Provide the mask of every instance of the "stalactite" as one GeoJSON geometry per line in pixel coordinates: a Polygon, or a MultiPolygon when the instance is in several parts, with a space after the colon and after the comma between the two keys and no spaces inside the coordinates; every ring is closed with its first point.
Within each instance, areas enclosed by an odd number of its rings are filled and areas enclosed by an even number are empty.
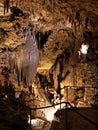
{"type": "Polygon", "coordinates": [[[27,84],[31,85],[32,83],[33,80],[34,82],[34,78],[35,76],[38,63],[38,61],[39,53],[37,48],[35,36],[34,31],[31,36],[31,32],[32,31],[28,30],[26,38],[26,44],[23,50],[23,78],[26,79],[27,84]]]}
{"type": "Polygon", "coordinates": [[[14,71],[15,65],[15,52],[13,51],[14,52],[10,52],[9,55],[9,62],[10,70],[13,74],[14,71]]]}
{"type": "Polygon", "coordinates": [[[18,85],[22,84],[21,83],[27,86],[33,85],[31,84],[33,83],[36,73],[38,64],[39,56],[39,52],[37,46],[37,42],[35,38],[35,32],[33,31],[31,36],[31,31],[29,30],[27,30],[26,34],[26,38],[25,45],[18,48],[17,46],[17,50],[13,52],[9,55],[9,62],[11,70],[12,73],[15,68],[17,75],[18,85]]]}
{"type": "Polygon", "coordinates": [[[8,12],[10,0],[4,0],[4,15],[6,11],[7,12],[8,12]]]}

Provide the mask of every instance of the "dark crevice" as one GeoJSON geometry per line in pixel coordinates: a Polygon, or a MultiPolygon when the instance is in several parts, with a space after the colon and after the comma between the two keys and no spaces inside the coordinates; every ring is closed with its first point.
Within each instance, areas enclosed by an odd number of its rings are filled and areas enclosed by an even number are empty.
{"type": "Polygon", "coordinates": [[[48,39],[49,35],[51,35],[51,30],[48,31],[44,33],[40,32],[40,31],[36,33],[36,37],[38,42],[38,47],[39,49],[43,49],[44,43],[45,45],[48,39]]]}

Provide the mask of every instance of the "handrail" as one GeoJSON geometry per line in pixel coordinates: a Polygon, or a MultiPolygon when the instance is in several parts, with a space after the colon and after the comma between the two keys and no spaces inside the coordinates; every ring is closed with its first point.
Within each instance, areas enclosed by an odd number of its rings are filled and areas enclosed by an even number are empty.
{"type": "Polygon", "coordinates": [[[74,111],[84,119],[89,122],[95,126],[97,127],[95,128],[98,128],[98,124],[93,121],[84,115],[77,111],[77,108],[72,106],[69,102],[62,102],[48,106],[35,108],[29,108],[30,110],[30,130],[31,130],[31,112],[32,110],[36,110],[48,108],[56,106],[56,105],[65,104],[66,108],[66,130],[68,130],[68,113],[67,108],[68,110],[68,105],[72,107],[70,108],[73,108],[74,111]]]}
{"type": "MultiPolygon", "coordinates": [[[[67,108],[68,110],[68,105],[79,115],[84,119],[92,124],[97,127],[98,127],[98,124],[90,119],[84,115],[77,111],[77,107],[73,107],[69,102],[62,102],[48,106],[40,107],[36,108],[38,107],[32,108],[31,108],[27,106],[24,105],[24,106],[24,107],[28,108],[30,112],[30,116],[31,116],[31,112],[32,110],[36,110],[48,108],[54,107],[61,104],[65,104],[66,112],[66,130],[68,130],[68,116],[67,112],[68,114],[67,108]]],[[[21,102],[18,101],[18,103],[23,105],[21,102]]],[[[31,130],[31,122],[30,124],[30,130],[31,130]]]]}
{"type": "Polygon", "coordinates": [[[76,107],[73,107],[68,101],[68,104],[72,107],[70,108],[74,108],[72,109],[83,118],[92,124],[98,127],[98,124],[91,120],[89,118],[77,111],[76,107]]]}
{"type": "Polygon", "coordinates": [[[38,107],[34,108],[30,108],[30,110],[43,109],[53,107],[64,103],[68,103],[66,102],[63,102],[55,104],[48,106],[40,107],[36,108],[38,107]]]}
{"type": "Polygon", "coordinates": [[[82,88],[95,88],[93,89],[97,88],[98,88],[98,87],[92,86],[65,86],[62,88],[60,89],[71,88],[75,89],[82,88]]]}
{"type": "Polygon", "coordinates": [[[53,105],[42,107],[34,108],[30,108],[30,110],[35,110],[48,108],[56,106],[62,104],[66,104],[66,108],[67,110],[67,105],[71,106],[72,109],[73,107],[73,110],[83,118],[88,121],[92,124],[96,126],[98,126],[98,124],[91,120],[90,119],[79,112],[78,112],[76,107],[74,107],[68,102],[60,102],[62,103],[58,103],[53,105]]]}

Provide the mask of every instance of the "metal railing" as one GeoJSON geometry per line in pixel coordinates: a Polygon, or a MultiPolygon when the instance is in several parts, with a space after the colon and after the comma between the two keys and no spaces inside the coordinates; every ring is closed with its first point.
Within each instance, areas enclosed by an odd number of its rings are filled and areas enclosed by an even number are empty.
{"type": "MultiPolygon", "coordinates": [[[[84,95],[87,88],[87,91],[90,90],[94,89],[93,90],[93,94],[92,97],[95,103],[96,101],[97,103],[97,99],[98,99],[96,95],[95,97],[96,93],[97,89],[98,91],[98,87],[92,86],[87,86],[83,85],[85,86],[65,86],[62,88],[61,89],[61,90],[65,89],[66,91],[66,102],[70,102],[69,99],[69,94],[70,90],[68,89],[73,89],[76,94],[77,89],[78,91],[84,89],[84,95]]],[[[89,95],[89,94],[88,93],[88,95],[89,95]]]]}
{"type": "Polygon", "coordinates": [[[66,130],[68,130],[69,127],[68,124],[69,126],[68,121],[68,109],[71,109],[67,107],[69,106],[68,105],[79,115],[85,120],[88,121],[88,122],[96,127],[96,130],[98,128],[98,124],[87,117],[81,113],[77,111],[77,108],[72,106],[69,102],[61,102],[56,104],[48,106],[47,106],[36,108],[29,108],[30,112],[30,130],[32,130],[31,123],[31,119],[32,121],[31,116],[31,111],[34,110],[44,109],[47,108],[45,109],[50,108],[61,104],[65,104],[66,112],[65,110],[66,114],[65,112],[66,118],[66,130]]]}
{"type": "MultiPolygon", "coordinates": [[[[81,116],[84,120],[88,121],[88,122],[96,127],[97,130],[98,128],[98,124],[87,117],[85,116],[87,115],[83,115],[83,114],[79,112],[77,108],[72,106],[68,101],[68,98],[67,98],[67,102],[61,102],[60,100],[60,103],[55,104],[48,106],[41,107],[37,107],[31,108],[27,106],[23,106],[25,107],[29,110],[30,114],[30,130],[32,130],[31,123],[32,117],[31,119],[32,111],[32,110],[36,111],[35,110],[45,109],[57,106],[58,105],[65,104],[65,106],[66,112],[65,110],[66,114],[65,112],[66,118],[66,130],[70,129],[69,128],[68,119],[68,111],[69,107],[67,106],[70,106],[79,116],[80,114],[80,118],[81,116]]],[[[87,88],[92,88],[96,89],[96,87],[86,87],[87,88]]],[[[64,88],[68,88],[67,89],[71,86],[67,86],[64,88]]],[[[21,102],[20,105],[23,105],[21,102]]],[[[67,96],[68,96],[68,94],[67,92],[67,96]]],[[[75,89],[77,89],[76,87],[75,89]]],[[[79,87],[78,86],[78,88],[79,88],[79,87]]],[[[67,91],[68,92],[68,89],[67,91]]],[[[61,107],[60,108],[61,110],[61,107]]],[[[84,88],[85,88],[85,87],[84,87],[84,88]]]]}

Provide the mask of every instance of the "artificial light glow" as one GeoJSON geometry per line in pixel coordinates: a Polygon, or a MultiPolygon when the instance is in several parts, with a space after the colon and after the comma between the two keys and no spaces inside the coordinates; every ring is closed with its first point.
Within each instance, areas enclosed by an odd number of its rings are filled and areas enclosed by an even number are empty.
{"type": "Polygon", "coordinates": [[[60,106],[62,109],[65,105],[66,104],[61,104],[61,107],[59,103],[59,105],[56,105],[54,109],[54,107],[46,109],[45,116],[46,114],[46,118],[49,122],[50,121],[54,120],[59,121],[56,117],[55,119],[54,113],[55,115],[56,111],[60,109],[60,106]]]}
{"type": "Polygon", "coordinates": [[[46,114],[46,118],[48,121],[52,121],[54,118],[54,113],[58,110],[54,108],[48,108],[47,110],[46,108],[45,116],[46,114]]]}
{"type": "Polygon", "coordinates": [[[85,45],[84,42],[81,46],[80,52],[83,54],[87,54],[87,51],[89,47],[89,45],[85,45]]]}
{"type": "MultiPolygon", "coordinates": [[[[41,127],[43,124],[44,122],[45,121],[37,118],[36,119],[32,119],[31,121],[31,125],[35,127],[41,127]]],[[[28,122],[30,125],[30,115],[29,118],[28,122]]]]}
{"type": "MultiPolygon", "coordinates": [[[[37,119],[32,119],[31,122],[31,124],[35,126],[36,124],[37,126],[37,119]]],[[[28,123],[30,124],[30,119],[29,117],[28,123]]]]}

